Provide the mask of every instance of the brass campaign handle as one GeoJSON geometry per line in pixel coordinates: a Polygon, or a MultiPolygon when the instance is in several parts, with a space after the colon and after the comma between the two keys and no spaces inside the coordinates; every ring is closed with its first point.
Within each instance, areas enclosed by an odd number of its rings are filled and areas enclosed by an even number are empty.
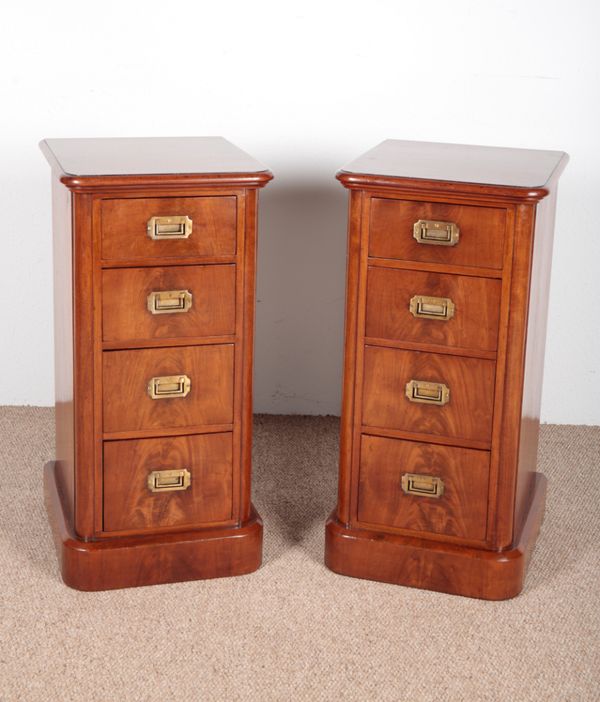
{"type": "Polygon", "coordinates": [[[183,398],[187,396],[191,388],[191,379],[186,375],[179,375],[175,376],[166,376],[154,377],[149,380],[147,386],[147,392],[152,400],[164,399],[183,398]]]}
{"type": "Polygon", "coordinates": [[[419,295],[416,295],[411,298],[409,305],[409,310],[414,317],[421,318],[445,321],[449,320],[454,316],[455,310],[455,305],[450,298],[435,297],[419,295]]]}
{"type": "Polygon", "coordinates": [[[148,475],[147,482],[148,489],[152,492],[164,492],[184,490],[190,486],[191,482],[191,473],[186,469],[170,470],[153,471],[148,475]]]}
{"type": "Polygon", "coordinates": [[[151,291],[147,297],[147,309],[153,314],[167,314],[188,312],[192,306],[192,294],[187,290],[170,290],[166,291],[151,291]]]}
{"type": "Polygon", "coordinates": [[[148,237],[154,240],[173,239],[188,239],[192,232],[192,219],[184,215],[174,215],[170,216],[155,216],[150,218],[147,223],[147,233],[148,237]]]}
{"type": "Polygon", "coordinates": [[[413,227],[413,235],[417,242],[421,244],[426,244],[448,246],[454,246],[459,242],[460,230],[457,224],[451,222],[431,220],[418,220],[413,227]]]}
{"type": "Polygon", "coordinates": [[[450,394],[449,388],[444,384],[418,380],[413,379],[406,384],[405,391],[406,396],[411,402],[428,404],[442,406],[449,402],[450,394]]]}
{"type": "Polygon", "coordinates": [[[438,498],[442,496],[444,492],[444,484],[442,479],[438,477],[418,474],[413,474],[407,473],[402,476],[401,481],[402,490],[409,495],[438,498]]]}

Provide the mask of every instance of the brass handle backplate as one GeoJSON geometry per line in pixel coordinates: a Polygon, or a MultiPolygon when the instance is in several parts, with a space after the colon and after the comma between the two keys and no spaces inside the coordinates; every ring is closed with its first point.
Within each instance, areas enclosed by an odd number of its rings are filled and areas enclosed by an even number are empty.
{"type": "Polygon", "coordinates": [[[152,471],[148,476],[147,483],[148,489],[152,492],[164,492],[185,490],[191,485],[191,473],[186,469],[171,470],[152,471]]]}
{"type": "Polygon", "coordinates": [[[450,389],[444,384],[418,380],[413,379],[406,384],[405,392],[408,399],[412,402],[442,406],[448,403],[450,396],[450,389]]]}
{"type": "Polygon", "coordinates": [[[450,298],[445,298],[416,295],[410,299],[409,310],[414,317],[447,321],[453,317],[455,312],[455,306],[453,302],[450,298]]]}
{"type": "Polygon", "coordinates": [[[167,291],[154,291],[149,294],[147,298],[147,309],[153,314],[165,314],[180,313],[189,311],[192,306],[192,294],[187,290],[171,290],[167,291]]]}
{"type": "Polygon", "coordinates": [[[147,391],[150,398],[154,400],[159,399],[169,399],[186,397],[190,391],[191,387],[191,379],[186,375],[178,375],[176,376],[168,376],[154,377],[149,380],[147,387],[147,391]]]}
{"type": "Polygon", "coordinates": [[[453,246],[457,244],[459,240],[460,231],[458,225],[451,222],[428,220],[419,220],[414,224],[413,235],[419,244],[427,244],[449,246],[453,246]]]}
{"type": "Polygon", "coordinates": [[[172,216],[155,216],[150,218],[147,223],[147,233],[148,237],[154,240],[171,239],[186,239],[192,234],[192,220],[187,216],[174,215],[172,216]]]}
{"type": "Polygon", "coordinates": [[[444,492],[444,484],[441,478],[433,476],[406,473],[402,476],[401,481],[402,490],[408,495],[421,496],[440,498],[444,492]]]}

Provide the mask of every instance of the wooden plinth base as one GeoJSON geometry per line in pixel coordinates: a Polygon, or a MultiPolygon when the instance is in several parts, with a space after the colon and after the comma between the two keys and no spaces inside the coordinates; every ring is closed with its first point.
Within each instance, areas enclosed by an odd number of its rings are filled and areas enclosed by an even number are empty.
{"type": "Polygon", "coordinates": [[[512,598],[522,590],[526,570],[543,518],[545,502],[546,480],[542,474],[536,474],[531,507],[517,543],[512,549],[500,552],[472,548],[366,530],[347,528],[336,519],[335,514],[327,521],[326,534],[325,563],[331,570],[344,575],[490,600],[500,600],[512,598]]]}
{"type": "Polygon", "coordinates": [[[237,528],[224,528],[88,541],[82,541],[76,535],[65,514],[56,478],[55,462],[48,462],[44,469],[44,484],[46,505],[60,561],[63,580],[69,586],[79,590],[94,591],[246,574],[258,569],[262,560],[262,523],[255,510],[248,522],[237,528]]]}

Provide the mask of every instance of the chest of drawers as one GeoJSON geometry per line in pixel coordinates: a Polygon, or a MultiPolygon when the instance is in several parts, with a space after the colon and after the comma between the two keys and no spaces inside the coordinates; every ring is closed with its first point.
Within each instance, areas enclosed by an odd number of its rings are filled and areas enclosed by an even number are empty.
{"type": "Polygon", "coordinates": [[[46,502],[66,583],[78,589],[95,590],[243,574],[259,568],[262,551],[262,524],[250,500],[251,459],[252,367],[257,205],[258,189],[273,178],[267,169],[225,139],[210,137],[161,139],[53,139],[40,144],[52,168],[54,237],[56,390],[56,459],[45,467],[46,502]]]}
{"type": "Polygon", "coordinates": [[[359,158],[336,176],[350,192],[345,368],[338,504],[326,527],[326,564],[342,574],[487,599],[508,599],[522,590],[525,569],[543,518],[546,481],[536,470],[542,374],[557,181],[568,159],[560,152],[405,142],[389,139],[359,158]]]}

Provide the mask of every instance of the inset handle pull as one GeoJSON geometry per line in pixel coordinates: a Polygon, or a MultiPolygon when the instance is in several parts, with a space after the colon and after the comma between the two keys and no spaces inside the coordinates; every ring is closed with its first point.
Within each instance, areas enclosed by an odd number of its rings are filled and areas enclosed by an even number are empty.
{"type": "Polygon", "coordinates": [[[432,476],[417,474],[411,474],[407,473],[402,476],[401,481],[402,490],[408,495],[423,496],[436,498],[440,498],[444,492],[444,484],[441,478],[432,476]]]}
{"type": "Polygon", "coordinates": [[[152,471],[148,476],[147,483],[148,489],[152,492],[161,492],[185,490],[191,485],[191,473],[186,469],[180,469],[178,470],[170,470],[152,471]]]}
{"type": "Polygon", "coordinates": [[[191,388],[191,379],[186,375],[179,375],[177,376],[170,376],[154,377],[149,380],[147,387],[147,391],[150,398],[154,400],[159,399],[164,399],[183,398],[187,396],[191,388]]]}
{"type": "Polygon", "coordinates": [[[447,321],[454,317],[455,307],[453,301],[449,298],[444,298],[416,295],[410,299],[409,310],[414,317],[447,321]]]}
{"type": "Polygon", "coordinates": [[[406,384],[405,393],[407,398],[412,402],[442,406],[448,403],[450,395],[450,389],[444,384],[418,380],[413,379],[406,384]]]}
{"type": "Polygon", "coordinates": [[[187,312],[192,306],[192,294],[187,290],[171,290],[169,291],[154,291],[149,294],[147,298],[147,308],[153,314],[165,314],[187,312]]]}
{"type": "Polygon", "coordinates": [[[154,216],[149,219],[147,225],[147,233],[148,237],[154,240],[161,239],[186,239],[192,234],[192,220],[187,216],[178,216],[154,216]]]}
{"type": "Polygon", "coordinates": [[[427,220],[419,220],[414,224],[413,235],[419,244],[427,244],[449,246],[453,246],[458,243],[460,231],[457,224],[450,222],[427,220]]]}

